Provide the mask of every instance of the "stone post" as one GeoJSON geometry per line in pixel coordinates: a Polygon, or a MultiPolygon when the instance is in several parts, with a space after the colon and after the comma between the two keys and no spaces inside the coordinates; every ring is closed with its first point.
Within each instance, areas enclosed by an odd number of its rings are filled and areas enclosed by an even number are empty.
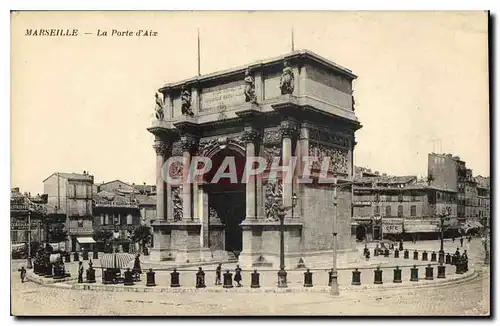
{"type": "Polygon", "coordinates": [[[166,150],[166,144],[164,140],[157,136],[155,142],[153,146],[155,150],[156,154],[156,211],[156,215],[158,219],[165,219],[165,201],[164,197],[165,189],[165,185],[163,171],[163,167],[165,162],[166,150]]]}
{"type": "MultiPolygon", "coordinates": [[[[256,219],[256,176],[252,175],[247,177],[246,190],[246,219],[256,219]]],[[[243,138],[246,143],[246,156],[247,160],[256,156],[255,153],[256,142],[259,134],[258,131],[250,127],[246,127],[244,131],[243,138]]],[[[249,171],[253,166],[246,166],[244,171],[249,171]]]]}

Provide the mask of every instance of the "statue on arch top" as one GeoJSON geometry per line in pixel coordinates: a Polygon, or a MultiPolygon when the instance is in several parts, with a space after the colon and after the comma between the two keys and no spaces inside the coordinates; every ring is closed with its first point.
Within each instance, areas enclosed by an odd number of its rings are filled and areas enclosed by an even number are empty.
{"type": "Polygon", "coordinates": [[[164,118],[164,103],[163,98],[160,97],[158,92],[156,92],[155,95],[155,104],[156,102],[155,109],[155,115],[157,120],[163,120],[164,118]]]}
{"type": "Polygon", "coordinates": [[[255,80],[251,73],[249,69],[247,68],[245,72],[245,76],[244,80],[245,84],[244,92],[245,96],[245,102],[248,102],[256,104],[257,100],[255,92],[255,80]]]}
{"type": "Polygon", "coordinates": [[[181,109],[182,115],[194,116],[194,114],[191,108],[191,94],[187,89],[183,88],[181,92],[181,109]]]}
{"type": "Polygon", "coordinates": [[[284,66],[280,80],[280,86],[281,94],[283,95],[292,94],[294,89],[294,75],[292,69],[289,65],[288,61],[284,60],[284,66]]]}

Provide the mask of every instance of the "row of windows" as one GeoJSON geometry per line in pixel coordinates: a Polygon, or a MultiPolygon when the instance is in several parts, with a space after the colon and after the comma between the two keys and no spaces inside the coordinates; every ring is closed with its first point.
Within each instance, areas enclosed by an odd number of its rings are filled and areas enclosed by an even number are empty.
{"type": "Polygon", "coordinates": [[[111,216],[107,214],[105,215],[103,214],[99,216],[99,221],[100,225],[132,225],[133,223],[133,216],[129,214],[129,215],[125,216],[119,215],[111,215],[111,216]]]}
{"type": "MultiPolygon", "coordinates": [[[[399,205],[397,211],[397,215],[398,217],[402,217],[404,216],[403,209],[403,205],[399,205]]],[[[385,211],[385,216],[392,216],[392,210],[391,206],[386,206],[385,211]]],[[[416,205],[412,205],[410,208],[410,216],[414,217],[415,215],[416,217],[416,205]]],[[[380,215],[380,208],[379,206],[375,206],[375,215],[380,215]]]]}

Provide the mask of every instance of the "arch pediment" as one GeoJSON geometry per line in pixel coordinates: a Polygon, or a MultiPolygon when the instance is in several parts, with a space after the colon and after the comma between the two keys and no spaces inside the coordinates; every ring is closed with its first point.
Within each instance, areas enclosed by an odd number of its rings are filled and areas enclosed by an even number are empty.
{"type": "Polygon", "coordinates": [[[200,156],[211,158],[221,151],[225,149],[229,149],[235,151],[245,157],[246,149],[245,143],[241,136],[236,137],[221,137],[208,140],[200,142],[199,149],[197,155],[200,156]]]}

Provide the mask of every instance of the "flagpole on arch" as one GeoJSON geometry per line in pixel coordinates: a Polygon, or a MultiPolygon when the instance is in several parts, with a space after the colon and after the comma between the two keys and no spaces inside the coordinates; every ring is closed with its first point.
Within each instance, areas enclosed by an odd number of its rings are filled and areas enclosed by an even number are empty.
{"type": "Polygon", "coordinates": [[[197,30],[197,68],[198,76],[201,76],[200,69],[200,40],[199,27],[197,30]]]}

